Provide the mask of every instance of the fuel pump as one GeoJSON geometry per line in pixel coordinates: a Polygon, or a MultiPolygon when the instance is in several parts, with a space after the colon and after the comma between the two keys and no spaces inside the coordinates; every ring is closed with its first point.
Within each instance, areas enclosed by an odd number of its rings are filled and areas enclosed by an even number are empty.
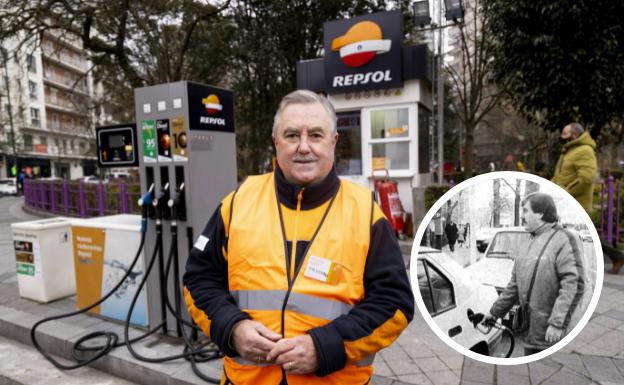
{"type": "Polygon", "coordinates": [[[217,208],[222,198],[236,188],[236,153],[234,132],[233,95],[231,91],[197,83],[183,81],[140,88],[135,90],[135,101],[138,154],[142,193],[153,184],[155,188],[155,205],[147,231],[145,245],[146,255],[151,255],[155,248],[160,248],[154,270],[146,284],[150,328],[155,327],[164,316],[165,323],[161,332],[171,335],[182,336],[182,330],[172,311],[167,311],[167,295],[174,301],[172,309],[184,315],[185,320],[190,321],[180,290],[185,263],[196,236],[200,234],[213,211],[217,208]],[[174,251],[169,278],[165,281],[165,253],[173,247],[174,251]]]}
{"type": "Polygon", "coordinates": [[[31,340],[40,353],[59,369],[70,370],[84,366],[104,356],[114,348],[124,345],[136,359],[156,363],[182,358],[189,360],[194,372],[201,378],[212,383],[219,383],[219,379],[210,378],[197,369],[196,363],[221,357],[219,351],[209,340],[195,341],[199,328],[193,324],[182,303],[180,265],[184,265],[194,241],[193,234],[200,234],[211,213],[218,207],[220,200],[236,186],[236,167],[233,113],[233,96],[230,91],[186,81],[136,89],[135,94],[137,122],[141,125],[139,136],[135,124],[97,128],[99,162],[102,167],[139,165],[142,196],[138,201],[142,213],[140,246],[127,272],[113,288],[94,303],[76,311],[42,319],[31,328],[31,340]],[[146,272],[132,300],[126,317],[123,342],[115,333],[103,331],[87,334],[74,344],[71,352],[77,364],[62,364],[42,349],[37,339],[36,329],[43,323],[84,313],[97,306],[114,294],[129,276],[143,252],[151,257],[147,262],[146,272]],[[135,351],[131,345],[159,330],[164,334],[175,334],[184,338],[185,348],[181,354],[165,357],[145,357],[135,351]],[[138,337],[129,339],[129,327],[133,311],[142,289],[147,284],[149,331],[138,337]],[[86,346],[85,341],[104,338],[104,344],[86,346]],[[166,268],[164,250],[168,250],[166,268]],[[150,274],[156,265],[158,274],[150,274]],[[178,227],[184,227],[186,232],[179,232],[178,227]]]}

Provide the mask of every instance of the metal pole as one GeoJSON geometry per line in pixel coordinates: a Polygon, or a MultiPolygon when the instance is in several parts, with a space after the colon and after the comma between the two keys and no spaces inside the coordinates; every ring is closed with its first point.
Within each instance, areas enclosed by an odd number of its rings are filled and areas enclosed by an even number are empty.
{"type": "Polygon", "coordinates": [[[613,176],[609,176],[608,181],[608,190],[607,197],[608,201],[607,206],[607,239],[610,246],[613,246],[613,218],[614,204],[613,200],[614,194],[614,180],[613,176]]]}
{"type": "Polygon", "coordinates": [[[0,51],[2,54],[4,63],[5,75],[5,86],[7,94],[7,101],[11,138],[11,143],[13,159],[18,174],[19,170],[15,140],[15,136],[14,125],[12,117],[12,105],[10,93],[10,89],[8,67],[8,60],[7,53],[0,43],[0,51]]]}
{"type": "MultiPolygon", "coordinates": [[[[444,154],[443,145],[444,121],[443,112],[444,108],[443,104],[444,96],[443,67],[443,49],[442,45],[443,29],[440,27],[438,38],[438,99],[437,103],[438,113],[438,178],[440,184],[442,184],[444,179],[444,154]]],[[[442,1],[438,1],[438,26],[442,26],[442,1]]]]}

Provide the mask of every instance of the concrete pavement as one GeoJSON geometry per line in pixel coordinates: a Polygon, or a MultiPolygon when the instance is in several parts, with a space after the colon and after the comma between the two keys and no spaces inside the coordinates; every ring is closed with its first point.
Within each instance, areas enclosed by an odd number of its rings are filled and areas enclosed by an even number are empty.
{"type": "MultiPolygon", "coordinates": [[[[396,343],[378,354],[374,363],[376,375],[372,384],[433,384],[437,385],[478,384],[624,384],[624,272],[617,276],[606,274],[601,298],[595,313],[583,332],[571,343],[559,352],[536,363],[514,366],[497,366],[481,363],[464,357],[450,348],[436,336],[418,314],[396,343]]],[[[12,340],[0,340],[0,351],[4,345],[38,354],[29,347],[17,343],[30,344],[29,329],[32,324],[43,317],[75,308],[75,302],[71,297],[44,306],[18,297],[14,259],[9,223],[34,218],[21,211],[19,198],[0,197],[0,335],[12,340]]],[[[116,384],[136,383],[143,384],[199,384],[204,383],[193,374],[188,363],[183,360],[160,364],[146,364],[136,360],[123,348],[118,348],[105,358],[97,362],[94,367],[131,382],[113,378],[116,384]]],[[[58,356],[69,357],[69,344],[88,331],[106,329],[122,329],[118,324],[90,316],[80,316],[67,320],[57,321],[41,328],[41,339],[45,346],[58,356]]],[[[154,336],[136,345],[146,355],[165,355],[179,352],[182,344],[176,339],[154,336]]],[[[2,361],[34,367],[40,365],[33,355],[25,365],[21,354],[5,354],[2,361]]],[[[220,360],[199,365],[207,374],[218,376],[221,365],[220,360]]],[[[44,383],[43,381],[23,381],[14,373],[9,380],[0,376],[0,383],[44,383]]],[[[82,372],[69,372],[72,377],[83,378],[82,372]]],[[[86,373],[82,383],[93,383],[86,373]]],[[[0,373],[7,377],[6,367],[0,366],[0,373]]],[[[48,382],[46,375],[45,383],[58,384],[71,382],[48,382]]],[[[607,260],[604,268],[611,268],[607,260]]]]}

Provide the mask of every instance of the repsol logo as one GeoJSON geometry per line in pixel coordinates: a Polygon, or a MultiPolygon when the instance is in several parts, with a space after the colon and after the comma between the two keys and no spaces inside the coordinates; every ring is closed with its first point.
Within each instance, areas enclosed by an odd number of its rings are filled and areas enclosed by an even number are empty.
{"type": "Polygon", "coordinates": [[[380,83],[385,82],[392,81],[389,69],[384,71],[378,71],[365,73],[361,73],[345,75],[340,75],[334,76],[332,86],[335,87],[353,86],[354,85],[366,84],[370,82],[375,83],[380,83]]]}
{"type": "Polygon", "coordinates": [[[200,118],[200,123],[204,124],[217,125],[222,126],[226,126],[226,124],[225,119],[221,118],[209,117],[203,116],[201,117],[200,118]]]}

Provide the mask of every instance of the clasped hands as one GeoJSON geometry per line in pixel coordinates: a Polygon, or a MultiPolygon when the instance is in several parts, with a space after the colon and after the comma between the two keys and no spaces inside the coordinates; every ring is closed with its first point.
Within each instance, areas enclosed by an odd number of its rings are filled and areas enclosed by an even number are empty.
{"type": "Polygon", "coordinates": [[[310,335],[306,334],[291,338],[284,338],[257,321],[249,320],[243,320],[234,325],[231,335],[231,345],[243,359],[257,363],[279,365],[286,371],[293,374],[305,374],[314,372],[318,367],[318,361],[314,344],[310,335]]]}

